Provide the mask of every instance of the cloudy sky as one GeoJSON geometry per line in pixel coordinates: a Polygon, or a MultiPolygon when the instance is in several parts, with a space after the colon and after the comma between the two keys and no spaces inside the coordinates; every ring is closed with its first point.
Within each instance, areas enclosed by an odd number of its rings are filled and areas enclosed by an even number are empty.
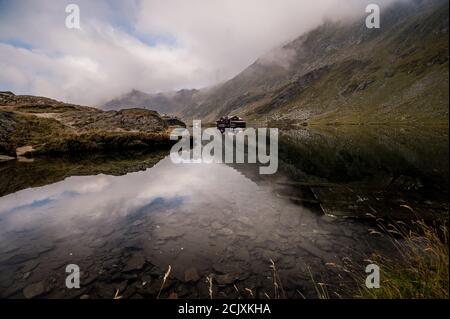
{"type": "MultiPolygon", "coordinates": [[[[11,90],[18,94],[41,95],[81,104],[96,105],[135,88],[149,93],[185,88],[197,88],[207,86],[231,78],[256,60],[259,56],[317,26],[327,19],[347,19],[364,15],[366,0],[171,0],[164,1],[156,0],[68,0],[0,0],[0,90],[11,90]],[[81,29],[68,29],[65,24],[66,16],[65,7],[71,3],[77,4],[80,9],[81,29]]],[[[394,0],[372,1],[384,5],[394,0]]]]}

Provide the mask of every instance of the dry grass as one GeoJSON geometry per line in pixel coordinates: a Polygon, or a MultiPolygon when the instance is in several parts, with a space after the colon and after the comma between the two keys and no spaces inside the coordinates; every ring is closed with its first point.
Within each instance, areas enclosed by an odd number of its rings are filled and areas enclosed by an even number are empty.
{"type": "MultiPolygon", "coordinates": [[[[415,222],[407,224],[400,222],[386,224],[383,220],[379,222],[380,231],[371,230],[371,233],[380,236],[386,236],[395,248],[395,254],[390,258],[377,252],[365,259],[366,264],[373,263],[380,267],[380,288],[368,289],[365,284],[367,274],[362,269],[361,264],[357,264],[349,258],[343,258],[343,265],[328,264],[340,270],[339,278],[343,281],[339,291],[333,291],[333,296],[339,298],[343,296],[355,298],[376,299],[449,299],[449,269],[448,222],[430,225],[421,220],[415,222]]],[[[318,282],[308,266],[310,280],[314,287],[317,299],[331,299],[330,288],[325,282],[318,282]]],[[[274,298],[283,298],[279,291],[281,284],[275,265],[271,260],[273,273],[274,298]]],[[[304,294],[297,290],[301,297],[305,298],[304,294]]]]}
{"type": "Polygon", "coordinates": [[[163,280],[157,296],[156,299],[159,299],[161,293],[164,288],[166,282],[171,272],[171,264],[170,266],[169,264],[168,269],[165,274],[163,278],[163,280]]]}
{"type": "Polygon", "coordinates": [[[211,275],[206,277],[206,281],[208,285],[208,291],[209,299],[213,299],[213,288],[212,290],[213,284],[212,277],[211,275]]]}
{"type": "Polygon", "coordinates": [[[122,299],[122,295],[121,297],[119,289],[116,289],[115,294],[113,298],[113,299],[118,300],[118,299],[122,299]]]}
{"type": "Polygon", "coordinates": [[[370,259],[380,267],[380,288],[374,289],[369,289],[363,286],[359,289],[358,297],[367,298],[412,299],[449,299],[449,265],[448,224],[430,225],[422,221],[418,221],[410,225],[399,222],[380,226],[383,234],[389,237],[396,248],[399,258],[391,259],[376,253],[370,259]]]}
{"type": "MultiPolygon", "coordinates": [[[[316,281],[309,267],[308,268],[309,275],[314,286],[318,299],[330,299],[330,296],[328,292],[327,286],[325,283],[321,282],[316,282],[316,281]]],[[[299,290],[298,292],[304,297],[300,292],[299,290]]]]}
{"type": "MultiPolygon", "coordinates": [[[[381,231],[370,230],[372,234],[380,236],[387,236],[395,247],[397,254],[393,257],[389,258],[378,253],[374,254],[365,260],[366,264],[373,263],[380,267],[380,288],[369,289],[365,285],[367,274],[362,271],[361,264],[357,264],[349,258],[343,258],[343,265],[338,265],[334,263],[328,263],[328,266],[334,267],[340,270],[339,278],[345,283],[338,293],[322,279],[317,282],[310,268],[306,268],[318,299],[329,299],[333,297],[342,298],[342,296],[357,298],[398,299],[449,299],[449,293],[448,224],[430,225],[420,220],[410,224],[399,222],[387,224],[383,223],[379,224],[381,231]]],[[[263,292],[266,299],[286,299],[287,297],[275,262],[271,259],[270,266],[272,273],[273,293],[263,292]]],[[[240,298],[258,298],[251,288],[245,287],[242,292],[235,284],[233,286],[240,298]]],[[[209,298],[213,300],[213,275],[206,277],[209,298]]],[[[164,276],[156,299],[159,298],[172,269],[170,265],[164,276]]],[[[115,299],[121,299],[120,292],[116,291],[115,299]]],[[[302,298],[307,299],[301,291],[296,290],[302,298]]]]}
{"type": "Polygon", "coordinates": [[[270,267],[272,271],[273,282],[274,290],[274,298],[277,299],[286,299],[286,295],[280,278],[275,264],[273,260],[271,258],[270,260],[271,264],[270,267]]]}

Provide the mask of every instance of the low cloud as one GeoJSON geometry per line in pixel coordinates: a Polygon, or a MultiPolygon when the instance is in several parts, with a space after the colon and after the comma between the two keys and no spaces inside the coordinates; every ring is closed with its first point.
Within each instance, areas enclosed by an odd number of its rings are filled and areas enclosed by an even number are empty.
{"type": "MultiPolygon", "coordinates": [[[[333,0],[302,1],[296,0],[200,0],[140,1],[136,0],[120,1],[116,0],[80,1],[27,1],[19,0],[12,2],[0,1],[0,90],[11,90],[21,94],[42,95],[80,104],[97,105],[134,88],[148,92],[157,92],[185,88],[204,87],[232,77],[259,58],[268,63],[278,63],[284,67],[288,67],[292,52],[276,48],[322,23],[324,19],[339,20],[365,15],[364,9],[368,1],[354,0],[345,1],[333,0]],[[70,3],[78,3],[81,13],[81,30],[65,28],[65,6],[70,3]]],[[[395,0],[377,1],[382,5],[387,5],[395,0]]]]}

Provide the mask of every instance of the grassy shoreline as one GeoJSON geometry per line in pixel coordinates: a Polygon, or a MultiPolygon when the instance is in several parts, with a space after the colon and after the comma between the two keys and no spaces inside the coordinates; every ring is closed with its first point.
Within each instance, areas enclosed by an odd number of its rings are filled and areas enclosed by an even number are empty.
{"type": "MultiPolygon", "coordinates": [[[[43,117],[11,111],[0,110],[0,155],[16,157],[16,150],[20,147],[29,146],[34,150],[22,155],[26,156],[37,155],[54,155],[99,152],[105,152],[125,150],[155,150],[167,148],[174,143],[170,139],[169,128],[159,116],[145,110],[134,110],[126,111],[122,114],[111,115],[100,112],[100,122],[94,121],[87,117],[92,115],[81,113],[68,114],[65,120],[43,117]],[[72,124],[73,118],[78,122],[72,124]],[[149,121],[143,125],[142,121],[149,121]],[[129,126],[134,123],[133,127],[129,126]]],[[[99,116],[96,112],[95,116],[99,116]]]]}

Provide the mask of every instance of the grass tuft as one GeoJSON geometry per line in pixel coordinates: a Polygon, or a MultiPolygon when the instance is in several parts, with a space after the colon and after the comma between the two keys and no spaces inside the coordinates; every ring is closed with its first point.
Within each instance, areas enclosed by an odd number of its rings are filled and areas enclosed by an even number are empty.
{"type": "Polygon", "coordinates": [[[448,224],[430,225],[421,220],[414,222],[412,226],[401,223],[392,223],[386,226],[381,225],[384,234],[390,237],[398,252],[399,258],[393,259],[377,254],[371,255],[371,260],[380,267],[380,288],[374,289],[369,289],[362,285],[359,291],[359,297],[366,298],[401,299],[449,299],[449,265],[448,224]]]}

